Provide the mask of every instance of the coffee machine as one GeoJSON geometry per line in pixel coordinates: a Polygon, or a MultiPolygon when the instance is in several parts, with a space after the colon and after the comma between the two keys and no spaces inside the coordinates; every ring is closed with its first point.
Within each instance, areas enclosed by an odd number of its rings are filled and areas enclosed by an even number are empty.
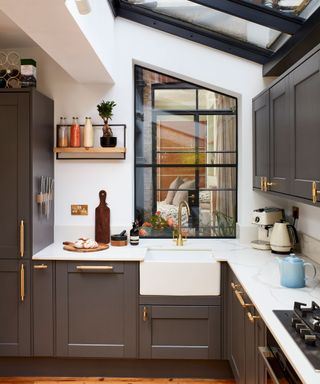
{"type": "Polygon", "coordinates": [[[266,250],[271,250],[270,243],[270,238],[273,225],[278,221],[284,218],[284,210],[279,208],[268,207],[270,208],[263,208],[257,209],[253,211],[253,218],[252,223],[258,225],[258,239],[251,242],[252,247],[257,249],[266,250]]]}

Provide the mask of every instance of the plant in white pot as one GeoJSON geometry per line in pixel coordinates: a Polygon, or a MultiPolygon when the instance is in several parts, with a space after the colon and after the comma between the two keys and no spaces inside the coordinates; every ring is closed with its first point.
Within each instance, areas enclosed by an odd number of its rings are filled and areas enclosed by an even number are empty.
{"type": "Polygon", "coordinates": [[[113,114],[113,109],[116,105],[117,104],[113,101],[104,101],[103,99],[101,103],[97,105],[97,109],[100,117],[102,118],[104,122],[103,131],[103,135],[100,139],[100,143],[102,147],[115,147],[117,144],[117,137],[113,137],[113,132],[110,126],[109,125],[109,118],[111,121],[113,114]]]}

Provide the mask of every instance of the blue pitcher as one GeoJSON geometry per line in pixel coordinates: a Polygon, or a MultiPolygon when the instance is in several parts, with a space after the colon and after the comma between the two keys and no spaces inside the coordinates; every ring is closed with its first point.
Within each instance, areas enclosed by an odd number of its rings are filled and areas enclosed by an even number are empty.
{"type": "Polygon", "coordinates": [[[300,258],[293,254],[290,255],[282,259],[278,257],[280,272],[280,284],[285,287],[292,288],[301,288],[305,287],[306,280],[310,278],[314,279],[316,275],[316,269],[313,264],[304,262],[304,260],[300,258]],[[306,278],[305,273],[305,269],[306,265],[312,267],[313,271],[313,276],[306,278]]]}

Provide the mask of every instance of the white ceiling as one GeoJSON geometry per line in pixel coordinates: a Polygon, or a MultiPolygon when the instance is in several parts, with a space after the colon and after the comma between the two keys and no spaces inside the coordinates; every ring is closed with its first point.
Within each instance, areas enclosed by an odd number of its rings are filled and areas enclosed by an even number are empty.
{"type": "Polygon", "coordinates": [[[37,44],[21,29],[9,18],[0,10],[0,49],[21,48],[36,46],[37,44]]]}

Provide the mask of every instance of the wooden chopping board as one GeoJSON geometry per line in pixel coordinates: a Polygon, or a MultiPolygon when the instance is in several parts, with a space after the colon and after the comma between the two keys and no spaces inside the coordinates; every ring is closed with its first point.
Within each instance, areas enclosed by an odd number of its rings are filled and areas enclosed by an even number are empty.
{"type": "Polygon", "coordinates": [[[98,247],[96,248],[76,248],[72,242],[63,242],[64,246],[63,249],[68,251],[77,252],[96,252],[108,249],[109,247],[109,245],[104,243],[98,243],[98,247]]]}

